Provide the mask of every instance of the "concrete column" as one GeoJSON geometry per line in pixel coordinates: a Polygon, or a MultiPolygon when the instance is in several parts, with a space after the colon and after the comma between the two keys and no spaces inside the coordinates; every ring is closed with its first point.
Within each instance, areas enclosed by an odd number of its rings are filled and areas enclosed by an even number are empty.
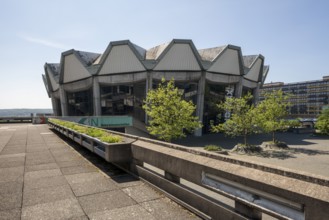
{"type": "Polygon", "coordinates": [[[251,219],[257,220],[261,220],[262,218],[262,213],[259,211],[238,201],[235,201],[235,210],[239,213],[251,219]]]}
{"type": "Polygon", "coordinates": [[[137,175],[138,175],[137,165],[138,166],[143,167],[144,165],[143,161],[141,161],[137,159],[134,159],[134,157],[131,161],[129,169],[129,171],[137,175]]]}
{"type": "Polygon", "coordinates": [[[55,98],[52,96],[51,95],[51,99],[53,111],[54,116],[59,116],[57,107],[56,98],[55,98]]]}
{"type": "MultiPolygon", "coordinates": [[[[205,85],[205,74],[207,74],[203,71],[201,74],[201,77],[198,83],[197,100],[196,112],[196,116],[198,117],[201,122],[203,122],[203,115],[204,103],[205,85]]],[[[202,136],[202,128],[200,128],[196,130],[195,129],[194,136],[202,136]]]]}
{"type": "Polygon", "coordinates": [[[258,83],[257,86],[253,91],[253,96],[254,100],[253,103],[256,104],[258,103],[259,99],[259,93],[260,87],[260,83],[258,83]]]}
{"type": "Polygon", "coordinates": [[[61,104],[62,116],[68,116],[68,111],[67,98],[66,91],[64,89],[63,85],[60,85],[59,91],[60,93],[60,100],[61,104]]]}
{"type": "MultiPolygon", "coordinates": [[[[146,94],[145,95],[147,96],[148,91],[152,89],[153,83],[152,73],[149,70],[147,73],[146,85],[145,92],[146,94]]],[[[148,117],[146,113],[145,115],[145,123],[147,126],[148,122],[148,117]]]]}
{"type": "Polygon", "coordinates": [[[101,104],[100,93],[100,89],[99,82],[97,77],[93,77],[93,98],[94,112],[94,116],[101,116],[101,104]]]}
{"type": "Polygon", "coordinates": [[[240,98],[242,96],[243,84],[243,77],[241,76],[239,81],[236,85],[235,92],[235,96],[236,98],[240,98]]]}

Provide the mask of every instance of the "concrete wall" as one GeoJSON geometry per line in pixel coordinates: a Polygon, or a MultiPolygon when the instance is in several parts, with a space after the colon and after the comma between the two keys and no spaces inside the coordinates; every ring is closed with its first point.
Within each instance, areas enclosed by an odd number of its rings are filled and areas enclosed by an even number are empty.
{"type": "MultiPolygon", "coordinates": [[[[180,146],[168,144],[141,138],[132,144],[132,158],[136,161],[132,163],[138,175],[165,189],[182,200],[215,219],[241,218],[241,215],[250,218],[261,219],[261,213],[265,213],[278,218],[307,219],[329,219],[329,180],[323,180],[311,175],[295,173],[275,168],[253,165],[254,167],[249,167],[240,162],[235,160],[231,161],[223,156],[201,155],[197,155],[198,152],[180,146]],[[232,209],[226,207],[215,202],[215,207],[212,200],[200,200],[195,205],[191,199],[198,196],[181,189],[180,179],[183,179],[235,200],[235,207],[232,209]],[[164,171],[165,175],[160,177],[145,168],[142,163],[146,163],[164,171]],[[159,178],[166,179],[163,183],[159,178]],[[248,200],[248,196],[253,199],[248,200]],[[321,181],[323,185],[319,184],[321,181]]],[[[200,195],[204,199],[207,197],[200,195]]]]}

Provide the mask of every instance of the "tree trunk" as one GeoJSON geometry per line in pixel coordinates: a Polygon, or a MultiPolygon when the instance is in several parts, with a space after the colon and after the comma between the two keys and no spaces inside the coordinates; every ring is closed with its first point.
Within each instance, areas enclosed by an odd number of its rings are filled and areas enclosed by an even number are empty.
{"type": "Polygon", "coordinates": [[[272,140],[274,144],[275,142],[275,131],[273,131],[272,134],[272,140]]]}
{"type": "Polygon", "coordinates": [[[247,132],[245,132],[244,135],[244,145],[247,146],[247,132]]]}

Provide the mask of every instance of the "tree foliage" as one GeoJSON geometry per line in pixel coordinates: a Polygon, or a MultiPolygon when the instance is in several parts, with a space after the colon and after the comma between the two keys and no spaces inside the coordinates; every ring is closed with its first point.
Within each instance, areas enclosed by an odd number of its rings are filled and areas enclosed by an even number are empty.
{"type": "Polygon", "coordinates": [[[275,131],[280,130],[285,130],[290,126],[290,121],[285,119],[288,114],[288,108],[290,104],[287,100],[289,97],[280,90],[279,90],[268,93],[265,94],[265,99],[258,104],[256,110],[257,108],[259,123],[258,121],[259,126],[263,129],[264,132],[268,133],[272,133],[272,141],[275,142],[275,131]]]}
{"type": "Polygon", "coordinates": [[[252,94],[248,94],[241,98],[236,98],[234,97],[230,98],[226,98],[225,102],[221,103],[217,105],[219,109],[230,112],[231,116],[225,123],[217,125],[212,125],[212,131],[215,132],[221,132],[221,131],[230,136],[244,136],[244,145],[247,146],[247,136],[254,133],[258,133],[259,131],[256,125],[258,121],[258,116],[255,108],[253,104],[249,104],[252,98],[252,94]]]}
{"type": "Polygon", "coordinates": [[[179,90],[174,85],[174,81],[172,78],[167,84],[163,78],[162,81],[159,85],[157,89],[151,90],[148,93],[146,99],[144,102],[143,108],[148,116],[150,117],[149,124],[147,128],[150,133],[155,136],[166,141],[170,141],[174,139],[186,136],[184,131],[191,132],[195,129],[202,127],[198,117],[194,116],[194,114],[196,107],[191,101],[187,101],[182,98],[183,92],[179,90]]]}
{"type": "Polygon", "coordinates": [[[325,109],[323,109],[320,115],[317,119],[315,126],[316,128],[320,130],[320,132],[324,134],[329,135],[329,108],[325,109]]]}

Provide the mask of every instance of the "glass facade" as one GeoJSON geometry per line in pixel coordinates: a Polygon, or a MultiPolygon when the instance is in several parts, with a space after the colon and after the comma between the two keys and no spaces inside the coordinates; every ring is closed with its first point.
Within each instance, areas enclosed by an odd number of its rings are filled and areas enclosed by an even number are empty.
{"type": "Polygon", "coordinates": [[[225,121],[224,116],[225,112],[224,111],[220,112],[220,111],[216,105],[224,101],[226,96],[228,95],[228,91],[227,89],[228,87],[233,88],[233,92],[234,90],[234,86],[230,86],[225,84],[214,84],[206,82],[205,87],[204,103],[203,118],[203,133],[208,133],[210,132],[210,128],[212,123],[215,124],[215,125],[225,121]]]}
{"type": "Polygon", "coordinates": [[[143,100],[145,97],[145,89],[146,83],[142,82],[140,83],[131,84],[123,85],[106,85],[100,86],[101,108],[101,115],[132,115],[137,119],[143,122],[145,121],[145,114],[142,108],[143,100]]]}
{"type": "Polygon", "coordinates": [[[67,93],[68,113],[69,115],[74,116],[92,116],[93,114],[93,98],[92,91],[91,89],[83,91],[75,92],[72,93],[68,92],[67,93]]]}
{"type": "MultiPolygon", "coordinates": [[[[175,87],[176,87],[181,91],[183,92],[183,98],[187,101],[192,101],[192,103],[196,105],[197,103],[198,81],[180,82],[176,82],[175,80],[175,87]]],[[[153,89],[156,89],[158,86],[160,82],[159,80],[153,80],[153,89]]]]}

